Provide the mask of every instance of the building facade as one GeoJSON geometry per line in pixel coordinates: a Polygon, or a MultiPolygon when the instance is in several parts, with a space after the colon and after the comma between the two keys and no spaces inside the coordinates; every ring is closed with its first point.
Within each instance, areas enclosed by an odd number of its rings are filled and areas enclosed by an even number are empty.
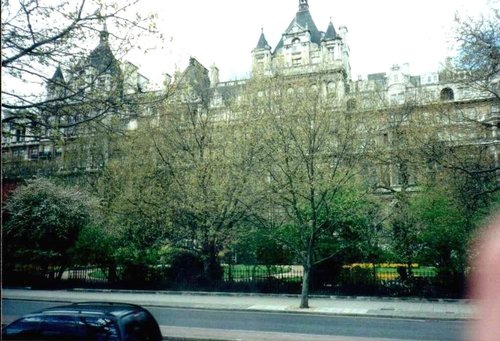
{"type": "MultiPolygon", "coordinates": [[[[475,144],[487,149],[494,167],[498,167],[498,154],[500,118],[498,98],[467,83],[466,73],[455,70],[450,63],[444,65],[441,70],[421,75],[411,75],[407,64],[393,65],[388,71],[369,75],[364,79],[353,80],[351,76],[347,27],[341,26],[336,28],[331,20],[325,31],[319,30],[312,18],[307,0],[299,0],[298,9],[276,46],[270,46],[262,30],[252,53],[252,76],[270,77],[278,73],[291,77],[300,78],[321,79],[321,85],[317,90],[334,99],[347,112],[379,112],[382,117],[389,112],[405,111],[411,105],[413,112],[421,116],[434,115],[437,107],[442,112],[449,113],[448,122],[441,122],[446,129],[454,131],[454,136],[443,134],[443,142],[468,145],[475,144]]],[[[65,96],[68,89],[76,87],[85,94],[96,90],[114,98],[132,98],[146,90],[147,80],[133,64],[117,62],[109,47],[108,34],[105,28],[101,32],[99,45],[92,52],[87,60],[81,62],[73,69],[65,71],[58,67],[47,87],[48,98],[65,96]]],[[[2,146],[2,157],[5,166],[23,162],[37,161],[63,157],[63,150],[54,141],[54,136],[73,136],[79,133],[71,127],[71,122],[81,121],[79,110],[69,103],[70,113],[63,115],[67,127],[56,133],[49,129],[41,133],[27,131],[29,127],[13,122],[3,127],[2,146]]],[[[209,108],[220,110],[220,116],[231,115],[225,107],[226,99],[244,96],[247,80],[220,82],[218,69],[215,65],[208,69],[192,57],[189,65],[182,75],[174,80],[174,87],[182,88],[181,84],[189,84],[189,95],[183,94],[183,101],[208,103],[209,108]]],[[[374,173],[375,183],[379,188],[397,188],[409,181],[407,176],[402,176],[399,165],[394,165],[392,159],[386,159],[374,173]]],[[[378,138],[388,145],[395,145],[397,138],[387,120],[380,119],[378,138]]],[[[111,112],[124,118],[123,129],[136,129],[137,121],[132,114],[124,116],[119,112],[111,112]]],[[[86,164],[88,157],[81,165],[85,168],[93,168],[103,165],[86,164]]],[[[161,98],[163,91],[156,91],[150,94],[161,98]]],[[[48,115],[47,120],[52,120],[58,115],[48,115]]],[[[131,110],[121,107],[125,112],[131,110]]]]}
{"type": "Polygon", "coordinates": [[[99,44],[83,59],[65,69],[59,65],[51,78],[47,80],[45,101],[38,107],[24,113],[4,111],[2,115],[2,179],[11,179],[52,174],[58,172],[95,169],[103,165],[103,159],[99,160],[93,156],[88,145],[82,144],[79,148],[75,148],[75,142],[84,137],[88,140],[95,134],[97,125],[106,126],[113,126],[119,129],[128,129],[133,128],[136,105],[139,97],[146,92],[149,80],[138,71],[138,67],[127,61],[121,62],[116,59],[109,44],[109,34],[105,24],[100,32],[99,44]],[[93,128],[89,123],[96,123],[93,128]]]}

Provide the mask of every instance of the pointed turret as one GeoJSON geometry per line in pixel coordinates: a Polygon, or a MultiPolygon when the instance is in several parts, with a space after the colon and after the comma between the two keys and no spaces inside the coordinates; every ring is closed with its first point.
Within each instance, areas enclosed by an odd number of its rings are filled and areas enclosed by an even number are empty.
{"type": "Polygon", "coordinates": [[[60,97],[65,95],[67,86],[62,70],[60,66],[58,66],[55,71],[53,75],[47,84],[47,91],[49,98],[55,98],[60,97]]]}
{"type": "Polygon", "coordinates": [[[272,57],[271,48],[266,39],[264,33],[263,29],[262,27],[260,36],[256,47],[252,50],[253,62],[253,71],[257,73],[263,72],[266,73],[270,71],[271,67],[271,59],[272,57]]]}
{"type": "Polygon", "coordinates": [[[55,84],[63,84],[65,81],[62,71],[61,67],[59,65],[54,73],[54,74],[51,79],[51,82],[55,84]]]}
{"type": "Polygon", "coordinates": [[[337,34],[333,25],[332,21],[330,19],[330,22],[323,38],[323,41],[334,40],[337,38],[337,34]]]}
{"type": "Polygon", "coordinates": [[[266,49],[270,48],[270,47],[266,39],[264,34],[263,29],[262,29],[260,37],[258,43],[256,47],[256,49],[266,49]]]}

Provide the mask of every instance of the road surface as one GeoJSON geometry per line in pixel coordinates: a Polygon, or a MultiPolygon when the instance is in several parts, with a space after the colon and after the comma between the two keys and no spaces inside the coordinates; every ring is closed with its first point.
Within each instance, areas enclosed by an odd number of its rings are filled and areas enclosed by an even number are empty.
{"type": "MultiPolygon", "coordinates": [[[[334,336],[341,336],[348,340],[423,340],[462,341],[466,322],[462,321],[444,321],[386,318],[349,317],[277,312],[238,311],[183,308],[151,307],[146,307],[155,317],[162,328],[163,334],[169,336],[169,330],[178,335],[180,330],[188,337],[190,329],[217,335],[218,330],[222,336],[223,331],[231,331],[234,338],[234,331],[240,331],[244,334],[251,335],[258,332],[271,333],[267,336],[283,334],[311,335],[311,341],[313,335],[324,337],[319,339],[329,339],[334,340],[334,336]]],[[[2,301],[2,323],[8,322],[24,314],[52,306],[62,304],[54,302],[11,300],[7,299],[2,301]]]]}

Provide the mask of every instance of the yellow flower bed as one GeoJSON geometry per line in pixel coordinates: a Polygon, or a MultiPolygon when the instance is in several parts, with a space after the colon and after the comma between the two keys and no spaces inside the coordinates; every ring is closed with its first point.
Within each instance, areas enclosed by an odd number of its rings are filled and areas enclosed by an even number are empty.
{"type": "Polygon", "coordinates": [[[398,278],[399,276],[399,274],[397,273],[390,273],[386,272],[384,273],[378,273],[376,274],[376,278],[379,280],[394,280],[398,278]]]}
{"type": "MultiPolygon", "coordinates": [[[[343,268],[352,268],[357,267],[367,269],[373,269],[374,265],[374,263],[354,263],[347,265],[343,265],[343,268]]],[[[375,264],[377,268],[390,268],[407,267],[407,264],[399,263],[379,263],[375,264]]],[[[420,264],[416,263],[412,263],[411,266],[413,268],[418,268],[420,264]]]]}

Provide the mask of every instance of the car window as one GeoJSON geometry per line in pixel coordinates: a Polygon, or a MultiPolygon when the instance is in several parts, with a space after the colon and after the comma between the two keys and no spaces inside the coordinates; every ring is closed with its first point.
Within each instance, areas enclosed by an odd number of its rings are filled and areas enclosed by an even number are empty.
{"type": "Polygon", "coordinates": [[[37,339],[50,340],[79,340],[83,339],[82,329],[79,328],[73,316],[47,315],[39,315],[37,316],[31,316],[23,318],[6,327],[2,332],[2,336],[6,339],[20,339],[33,340],[37,339]]]}
{"type": "Polygon", "coordinates": [[[57,315],[47,315],[42,317],[41,329],[39,334],[41,338],[46,339],[55,340],[84,339],[83,330],[78,326],[74,317],[73,316],[57,315]]]}
{"type": "Polygon", "coordinates": [[[107,318],[99,317],[83,317],[81,320],[85,328],[87,337],[89,340],[100,341],[119,341],[119,333],[116,324],[113,320],[107,318]]]}
{"type": "Polygon", "coordinates": [[[161,335],[159,333],[157,324],[151,316],[145,312],[140,311],[128,315],[123,317],[122,321],[124,329],[124,340],[129,341],[151,341],[161,339],[161,335]]]}
{"type": "Polygon", "coordinates": [[[2,330],[2,334],[3,338],[15,339],[16,338],[27,338],[34,337],[38,336],[39,331],[41,327],[41,317],[39,316],[28,317],[22,318],[14,322],[2,330]]]}

